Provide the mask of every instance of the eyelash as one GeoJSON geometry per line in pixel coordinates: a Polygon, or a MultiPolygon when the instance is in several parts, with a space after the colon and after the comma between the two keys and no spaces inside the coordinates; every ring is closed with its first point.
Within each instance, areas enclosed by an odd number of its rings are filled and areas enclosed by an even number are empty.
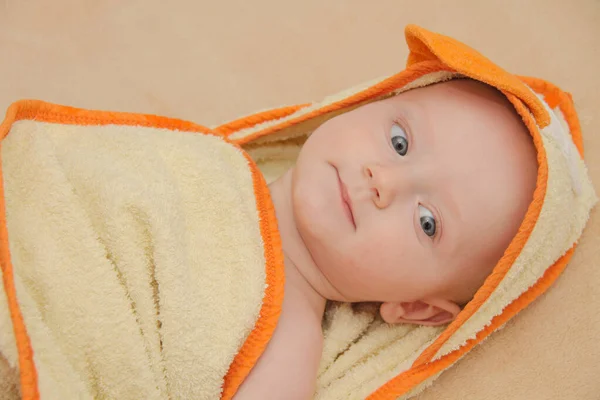
{"type": "MultiPolygon", "coordinates": [[[[396,119],[392,121],[392,126],[397,125],[403,130],[406,135],[406,139],[408,143],[408,147],[407,154],[403,157],[406,157],[410,151],[412,151],[413,142],[412,139],[412,135],[410,129],[407,128],[407,124],[401,119],[396,119]]],[[[391,144],[391,140],[387,140],[389,141],[387,142],[391,144]]],[[[393,151],[395,151],[392,146],[391,146],[393,151]]],[[[391,126],[390,129],[391,131],[391,126]]]]}
{"type": "Polygon", "coordinates": [[[439,241],[443,231],[443,223],[436,208],[429,205],[426,205],[422,203],[418,203],[417,208],[417,222],[418,228],[422,235],[433,242],[435,241],[439,241]],[[434,218],[435,222],[436,230],[434,235],[430,237],[422,229],[420,221],[420,217],[419,206],[423,207],[430,211],[434,218]]]}

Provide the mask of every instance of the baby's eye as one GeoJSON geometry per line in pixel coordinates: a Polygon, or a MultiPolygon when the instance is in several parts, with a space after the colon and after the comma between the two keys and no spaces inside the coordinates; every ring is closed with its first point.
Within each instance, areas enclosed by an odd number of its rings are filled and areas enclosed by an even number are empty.
{"type": "Polygon", "coordinates": [[[391,141],[392,145],[395,150],[399,155],[403,156],[407,154],[409,144],[408,139],[406,133],[402,127],[394,122],[391,129],[391,141]]]}
{"type": "Polygon", "coordinates": [[[419,205],[419,213],[420,225],[424,232],[427,236],[432,237],[436,234],[436,223],[435,218],[432,212],[423,206],[419,205]]]}

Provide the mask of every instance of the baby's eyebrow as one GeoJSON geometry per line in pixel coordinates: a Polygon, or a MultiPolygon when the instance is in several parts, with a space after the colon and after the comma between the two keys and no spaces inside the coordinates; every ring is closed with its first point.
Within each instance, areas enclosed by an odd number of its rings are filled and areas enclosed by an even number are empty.
{"type": "Polygon", "coordinates": [[[409,130],[412,141],[411,145],[414,149],[414,145],[421,146],[430,146],[434,144],[432,135],[428,134],[428,119],[427,110],[418,102],[403,105],[396,113],[402,120],[406,126],[404,127],[409,130]]]}
{"type": "Polygon", "coordinates": [[[454,221],[460,220],[461,216],[460,210],[457,203],[454,195],[450,191],[439,188],[439,196],[436,196],[437,206],[439,209],[440,214],[441,212],[444,224],[442,227],[445,231],[447,228],[448,220],[455,222],[454,221]]]}

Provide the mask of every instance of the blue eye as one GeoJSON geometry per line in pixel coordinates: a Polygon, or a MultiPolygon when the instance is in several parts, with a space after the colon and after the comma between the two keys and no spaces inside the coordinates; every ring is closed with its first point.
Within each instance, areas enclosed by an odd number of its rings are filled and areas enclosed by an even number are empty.
{"type": "Polygon", "coordinates": [[[394,149],[399,155],[404,156],[407,154],[409,145],[408,140],[406,133],[402,127],[397,124],[393,124],[391,130],[391,142],[394,149]]]}
{"type": "Polygon", "coordinates": [[[436,223],[435,218],[432,212],[423,206],[419,205],[419,218],[421,227],[424,232],[427,236],[431,237],[435,236],[436,232],[436,223]]]}

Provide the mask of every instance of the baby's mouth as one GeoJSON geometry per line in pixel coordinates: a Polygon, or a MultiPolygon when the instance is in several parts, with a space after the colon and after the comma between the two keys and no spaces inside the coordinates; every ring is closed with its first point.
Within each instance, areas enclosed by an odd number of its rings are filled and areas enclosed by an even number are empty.
{"type": "Polygon", "coordinates": [[[356,225],[352,209],[352,202],[350,197],[346,186],[340,176],[339,172],[336,167],[336,172],[338,179],[341,196],[341,200],[344,211],[348,217],[350,221],[356,230],[356,225]]]}

